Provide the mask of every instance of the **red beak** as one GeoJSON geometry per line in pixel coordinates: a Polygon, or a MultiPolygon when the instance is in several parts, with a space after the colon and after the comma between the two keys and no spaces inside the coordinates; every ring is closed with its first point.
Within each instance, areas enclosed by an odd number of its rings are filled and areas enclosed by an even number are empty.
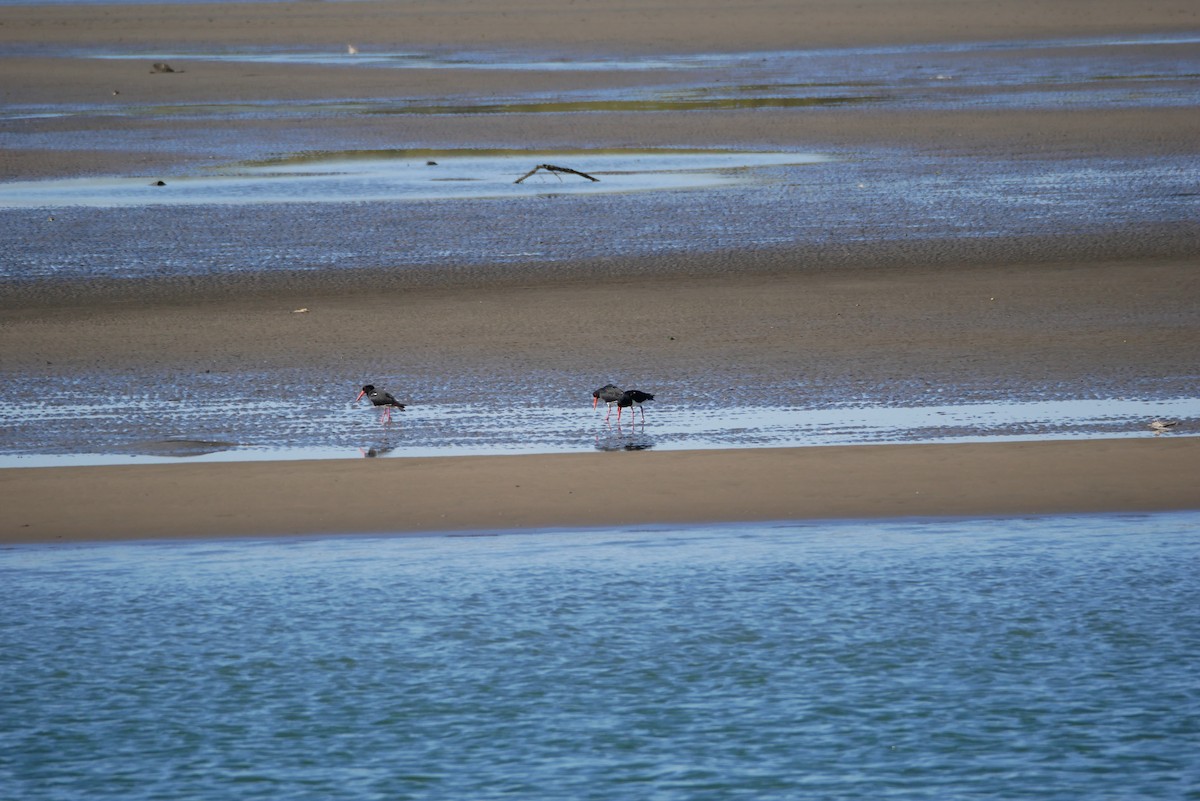
{"type": "Polygon", "coordinates": [[[598,396],[594,396],[593,399],[593,409],[595,409],[598,403],[598,396]]]}
{"type": "Polygon", "coordinates": [[[354,403],[356,403],[365,395],[365,391],[360,391],[356,397],[354,401],[354,403]]]}

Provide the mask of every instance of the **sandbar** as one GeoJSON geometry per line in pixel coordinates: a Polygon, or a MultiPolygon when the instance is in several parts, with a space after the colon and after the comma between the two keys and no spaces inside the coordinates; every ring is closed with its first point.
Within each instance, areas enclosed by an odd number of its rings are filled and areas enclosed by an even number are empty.
{"type": "MultiPolygon", "coordinates": [[[[458,370],[503,381],[515,371],[581,371],[582,392],[595,375],[674,376],[697,387],[823,382],[878,387],[903,379],[990,392],[1006,387],[1073,386],[1078,395],[1150,392],[1186,395],[1200,368],[1200,222],[1116,229],[1097,235],[1049,234],[903,242],[881,230],[878,241],[532,264],[400,271],[381,254],[378,269],[152,280],[12,281],[0,285],[0,374],[63,382],[99,369],[147,377],[309,366],[314,381],[353,382],[389,363],[400,341],[406,369],[427,379],[458,370]],[[363,341],[362,320],[383,314],[403,322],[388,341],[363,341]],[[648,336],[605,336],[614,308],[627,320],[651,320],[648,336]]],[[[1199,508],[1200,439],[1181,433],[1091,440],[199,464],[0,469],[0,543],[191,537],[488,531],[539,528],[815,519],[1144,512],[1199,508]]],[[[74,52],[156,52],[228,47],[375,47],[575,54],[713,53],[875,45],[1174,35],[1200,29],[1195,4],[1017,0],[816,2],[713,4],[668,0],[650,7],[628,0],[565,4],[551,0],[465,0],[436,5],[377,2],[0,6],[0,78],[7,104],[83,104],[95,113],[4,122],[0,180],[108,174],[149,174],[215,158],[153,119],[101,112],[104,106],[516,94],[646,86],[659,77],[636,73],[364,70],[315,65],[181,63],[181,75],[152,74],[141,61],[76,57],[74,52]],[[110,146],[108,134],[154,147],[110,146]],[[39,147],[42,135],[71,147],[39,147]]],[[[895,146],[962,157],[1038,160],[1194,156],[1200,136],[1195,108],[966,107],[960,110],[834,109],[800,117],[781,111],[731,111],[696,117],[666,114],[435,116],[404,121],[403,142],[427,147],[532,146],[895,146]]],[[[250,156],[281,139],[384,147],[398,139],[395,119],[333,116],[297,121],[240,117],[215,125],[250,156]]]]}

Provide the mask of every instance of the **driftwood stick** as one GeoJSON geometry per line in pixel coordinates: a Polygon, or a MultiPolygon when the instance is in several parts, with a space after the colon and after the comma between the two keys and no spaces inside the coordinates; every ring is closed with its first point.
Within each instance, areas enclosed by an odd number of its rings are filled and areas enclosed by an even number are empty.
{"type": "Polygon", "coordinates": [[[517,179],[514,183],[519,184],[539,170],[544,170],[555,173],[568,173],[578,175],[593,182],[598,182],[599,179],[580,171],[569,168],[548,164],[539,164],[524,175],[517,179]]]}

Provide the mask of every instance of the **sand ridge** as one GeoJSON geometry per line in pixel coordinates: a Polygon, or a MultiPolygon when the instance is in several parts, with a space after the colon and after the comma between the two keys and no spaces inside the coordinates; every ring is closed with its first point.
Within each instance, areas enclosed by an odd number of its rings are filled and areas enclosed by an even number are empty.
{"type": "Polygon", "coordinates": [[[383,534],[661,524],[849,518],[1030,515],[1191,509],[1197,504],[1194,476],[1200,473],[1200,438],[984,444],[863,446],[827,448],[349,460],[308,462],[0,470],[0,502],[7,511],[0,525],[0,543],[227,536],[383,534]]]}

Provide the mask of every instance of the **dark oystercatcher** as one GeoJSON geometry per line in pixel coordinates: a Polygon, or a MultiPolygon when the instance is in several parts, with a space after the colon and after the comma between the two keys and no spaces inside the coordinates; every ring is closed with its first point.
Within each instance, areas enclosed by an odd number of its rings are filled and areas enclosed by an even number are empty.
{"type": "Polygon", "coordinates": [[[356,397],[354,403],[357,403],[365,395],[375,407],[385,407],[386,414],[381,421],[388,422],[391,420],[391,411],[393,407],[400,409],[402,412],[405,408],[405,404],[398,402],[391,393],[381,390],[376,389],[373,384],[363,385],[360,392],[356,397]]]}
{"type": "MultiPolygon", "coordinates": [[[[654,400],[654,395],[637,390],[626,390],[616,402],[618,409],[618,423],[620,422],[621,412],[623,408],[631,408],[631,419],[633,415],[633,407],[641,408],[641,406],[645,401],[654,400]]],[[[641,409],[643,422],[645,421],[644,409],[641,409]]]]}
{"type": "Polygon", "coordinates": [[[594,410],[601,399],[606,403],[607,410],[606,417],[606,422],[611,412],[611,407],[623,396],[623,391],[611,383],[592,391],[594,410]]]}

